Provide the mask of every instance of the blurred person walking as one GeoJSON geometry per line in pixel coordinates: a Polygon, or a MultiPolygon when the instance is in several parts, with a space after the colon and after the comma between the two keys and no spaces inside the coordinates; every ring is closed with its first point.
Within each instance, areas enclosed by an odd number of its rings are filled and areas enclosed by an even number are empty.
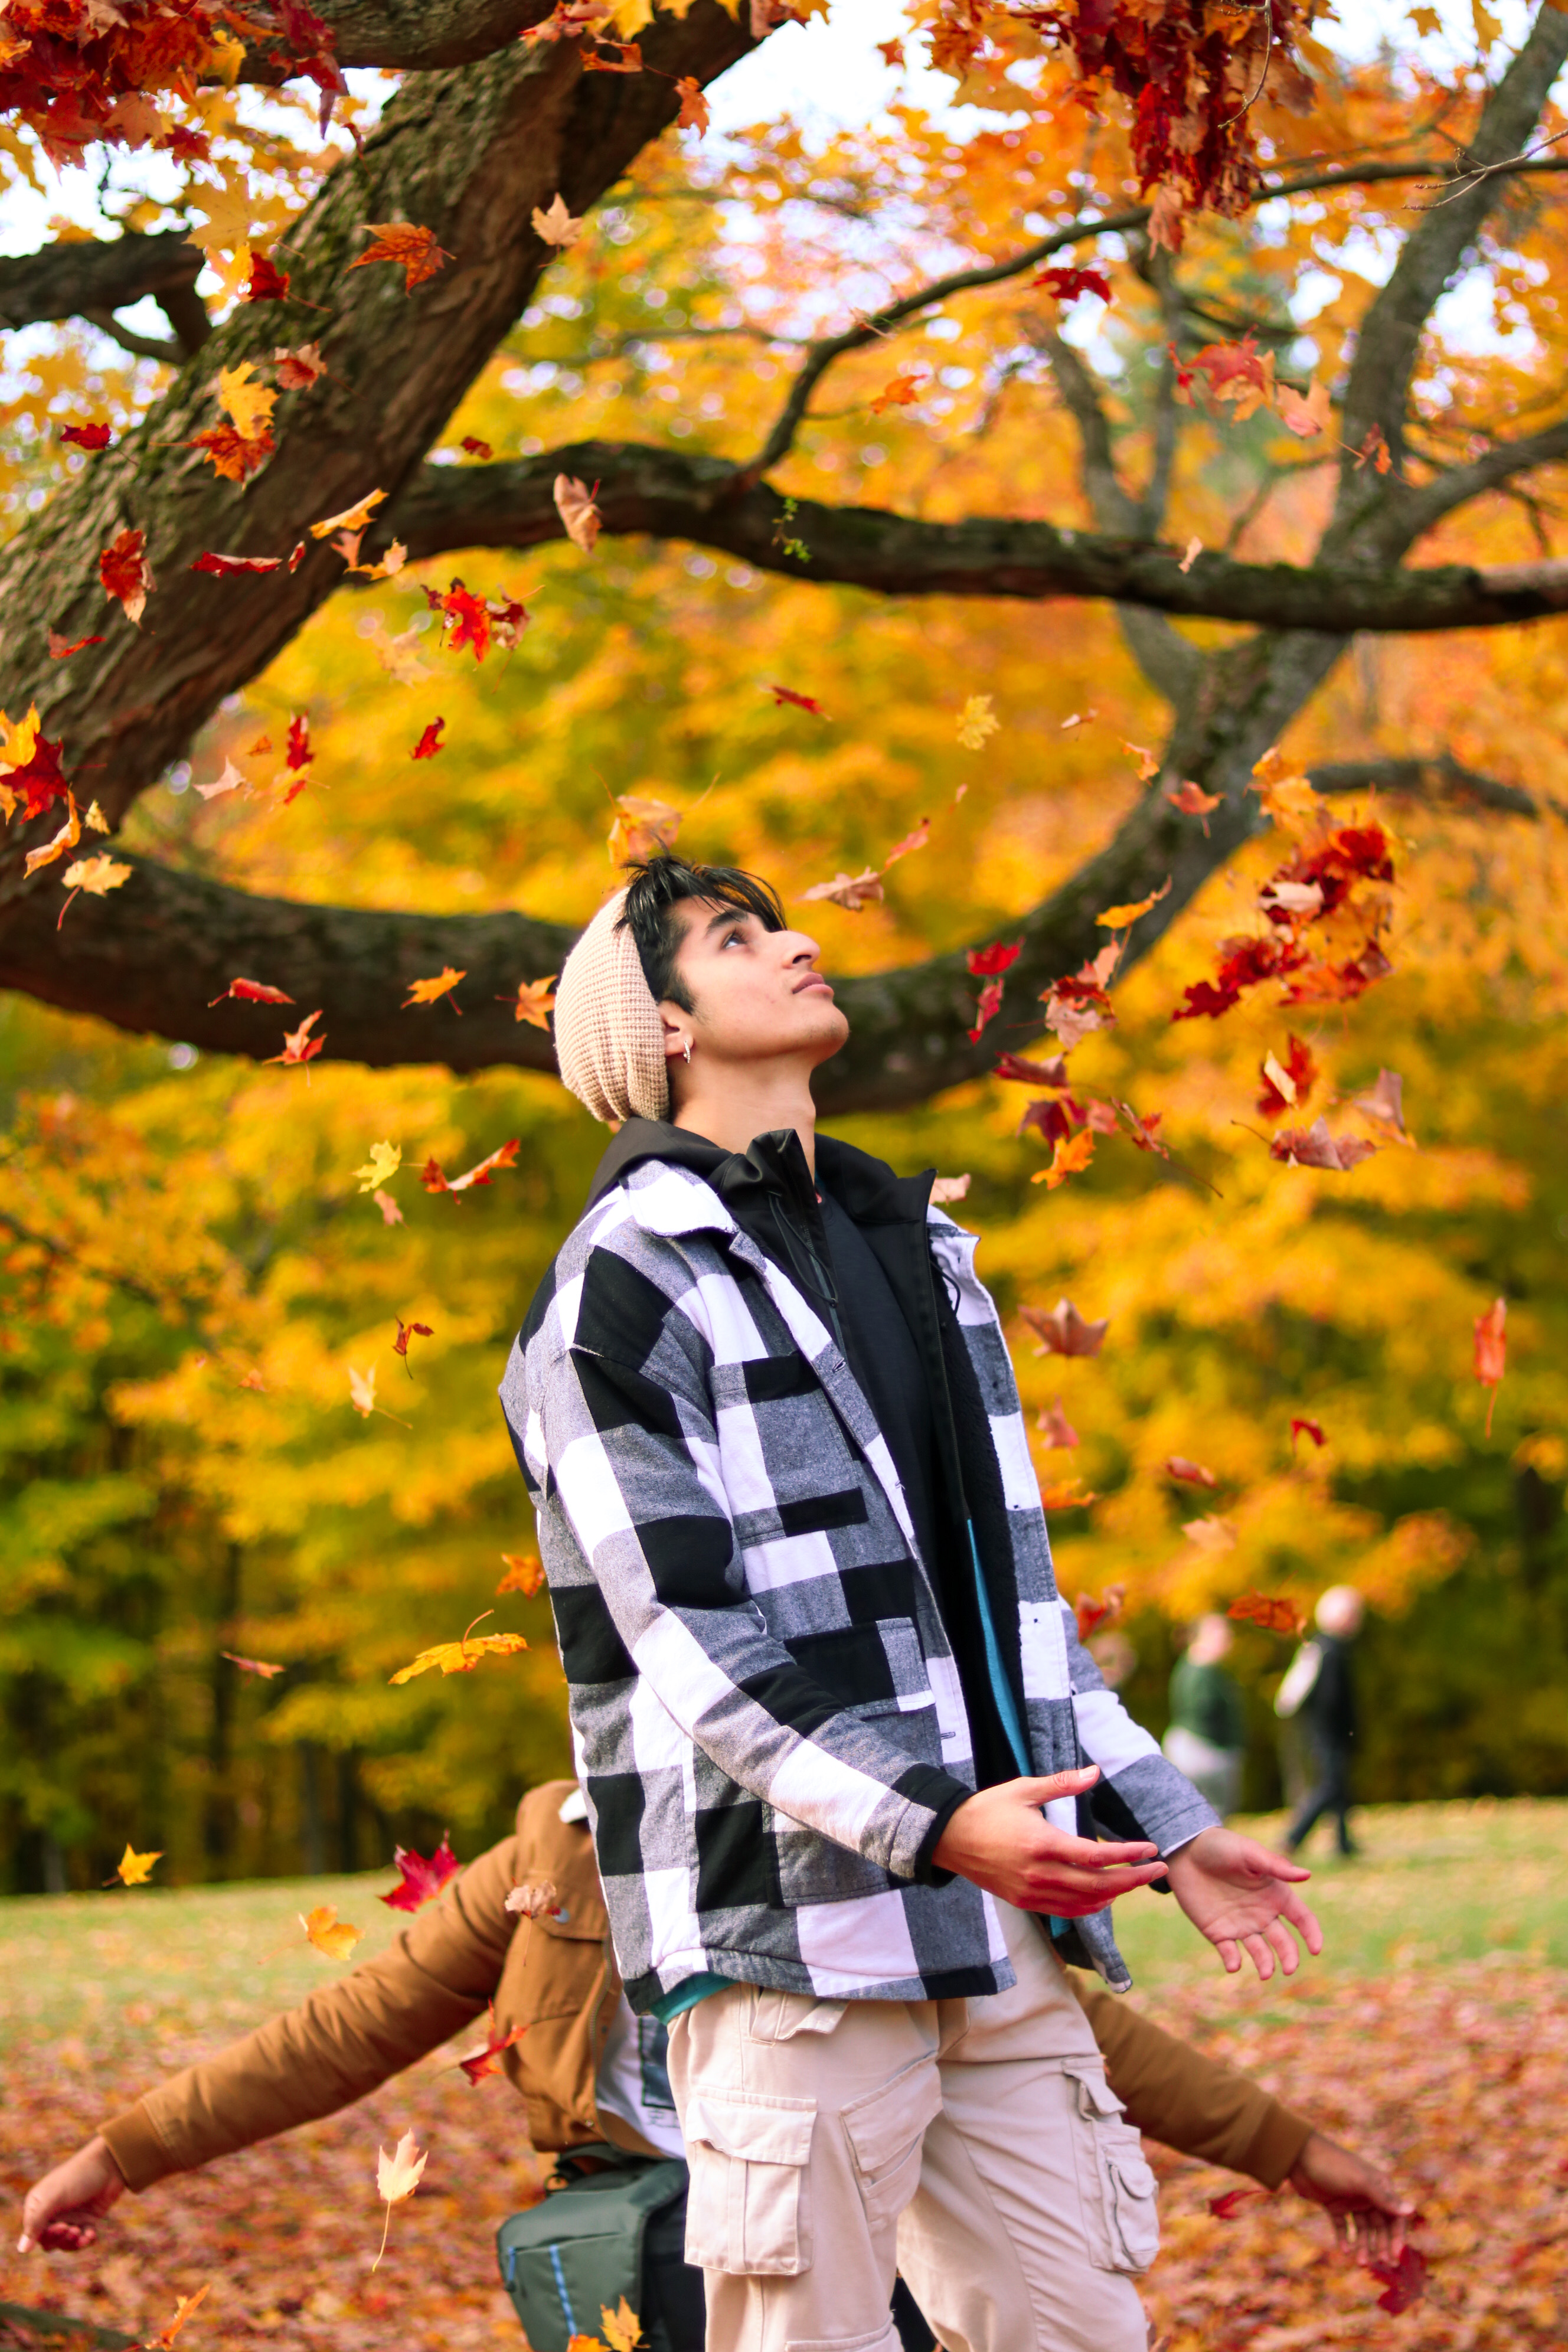
{"type": "Polygon", "coordinates": [[[1236,1811],[1238,1805],[1246,1741],[1244,1708],[1241,1693],[1224,1664],[1233,1646],[1233,1631],[1226,1616],[1210,1613],[1199,1619],[1191,1631],[1186,1651],[1173,1671],[1170,1683],[1170,1723],[1162,1744],[1164,1755],[1199,1790],[1223,1819],[1236,1811]]]}
{"type": "Polygon", "coordinates": [[[1299,1715],[1305,1726],[1316,1769],[1315,1780],[1291,1823],[1285,1843],[1294,1853],[1326,1812],[1336,1817],[1340,1854],[1350,1857],[1358,1851],[1350,1834],[1351,1773],[1357,1723],[1352,1649],[1364,1618],[1364,1601],[1354,1586],[1341,1585],[1329,1588],[1316,1603],[1314,1637],[1301,1646],[1287,1673],[1276,1702],[1276,1712],[1286,1721],[1299,1715]]]}

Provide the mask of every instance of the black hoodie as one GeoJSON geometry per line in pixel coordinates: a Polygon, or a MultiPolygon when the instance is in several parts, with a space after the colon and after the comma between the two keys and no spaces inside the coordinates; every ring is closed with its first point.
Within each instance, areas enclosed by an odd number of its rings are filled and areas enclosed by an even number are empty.
{"type": "Polygon", "coordinates": [[[738,1154],[669,1123],[632,1118],[618,1132],[594,1175],[590,1206],[643,1160],[686,1167],[710,1183],[745,1234],[804,1292],[833,1333],[877,1418],[905,1489],[921,1557],[930,1570],[963,1691],[980,1787],[1012,1780],[1017,1769],[993,1691],[974,1587],[968,1525],[973,1518],[984,1558],[986,1521],[1004,1504],[984,1415],[950,1300],[932,1263],[925,1230],[933,1171],[901,1179],[884,1163],[833,1137],[817,1137],[816,1182],[795,1129],[769,1130],[738,1154]]]}

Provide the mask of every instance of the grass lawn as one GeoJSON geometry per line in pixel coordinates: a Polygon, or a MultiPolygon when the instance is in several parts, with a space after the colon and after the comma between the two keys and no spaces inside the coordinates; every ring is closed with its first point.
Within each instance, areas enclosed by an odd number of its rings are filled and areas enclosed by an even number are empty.
{"type": "MultiPolygon", "coordinates": [[[[1370,1809],[1357,1818],[1363,1855],[1349,1864],[1317,1853],[1311,1890],[1330,1946],[1292,1981],[1227,1980],[1169,1901],[1142,1895],[1119,1907],[1118,1928],[1143,2002],[1163,2023],[1255,2074],[1321,2127],[1386,2163],[1424,2208],[1431,2291],[1398,2318],[1376,2308],[1377,2284],[1332,2259],[1325,2223],[1287,2190],[1216,2221],[1206,2202],[1234,2179],[1158,2150],[1165,2246],[1143,2294],[1168,2352],[1282,2352],[1342,2343],[1373,2352],[1563,2352],[1568,2321],[1568,1803],[1514,1801],[1370,1809]]],[[[514,2316],[496,2284],[490,2241],[499,2220],[537,2193],[539,2167],[525,2141],[521,2106],[501,2078],[472,2090],[437,2053],[353,2109],[119,2205],[87,2255],[16,2258],[14,2228],[0,2236],[0,2303],[43,2308],[141,2335],[167,2323],[175,2294],[211,2283],[178,2352],[269,2342],[300,2352],[522,2351],[514,2316]],[[372,2272],[383,2212],[374,2189],[375,2150],[412,2126],[431,2159],[420,2193],[395,2211],[387,2259],[372,2272]]],[[[364,1933],[356,1959],[384,1948],[403,1923],[378,1902],[391,1870],[367,1877],[0,1901],[0,2027],[5,2122],[0,2186],[15,2215],[26,2185],[137,2094],[339,1973],[306,1945],[296,1914],[325,1901],[364,1933]]],[[[34,2343],[0,2312],[0,2345],[34,2343]]]]}

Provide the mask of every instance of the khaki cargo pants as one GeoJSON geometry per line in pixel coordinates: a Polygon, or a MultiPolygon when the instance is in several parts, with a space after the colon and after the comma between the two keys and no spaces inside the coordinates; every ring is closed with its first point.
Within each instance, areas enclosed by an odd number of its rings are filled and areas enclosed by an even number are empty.
{"type": "Polygon", "coordinates": [[[1152,2261],[1158,2243],[1154,2179],[1105,2079],[1103,2063],[1083,2014],[1033,1916],[997,1904],[1019,1982],[1007,1993],[968,2001],[828,2001],[738,1984],[678,2017],[669,2029],[669,2073],[690,2161],[686,2257],[706,2272],[709,2352],[900,2352],[888,2305],[900,2271],[940,2341],[952,2352],[1146,2352],[1147,2328],[1133,2281],[1152,2261]]]}

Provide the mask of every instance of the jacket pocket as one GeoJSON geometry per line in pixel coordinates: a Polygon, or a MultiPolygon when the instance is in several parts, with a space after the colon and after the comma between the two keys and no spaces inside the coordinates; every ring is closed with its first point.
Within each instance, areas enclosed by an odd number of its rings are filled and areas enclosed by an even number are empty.
{"type": "Polygon", "coordinates": [[[1090,2060],[1069,2062],[1064,2072],[1076,2089],[1075,2144],[1081,2195],[1094,2267],[1138,2276],[1151,2266],[1160,2248],[1156,2179],[1143,2155],[1140,2134],[1124,2121],[1122,2105],[1107,2084],[1102,2063],[1090,2060]]]}
{"type": "Polygon", "coordinates": [[[880,2089],[842,2109],[842,2120],[854,2158],[868,2222],[874,2231],[890,2228],[911,2200],[919,2183],[925,2131],[942,2108],[941,2080],[934,2062],[922,2059],[880,2089]]]}
{"type": "Polygon", "coordinates": [[[797,2275],[811,2268],[813,2251],[807,2170],[816,2100],[700,2094],[689,2100],[684,2123],[690,2178],[685,2253],[689,2263],[731,2275],[797,2275]]]}

